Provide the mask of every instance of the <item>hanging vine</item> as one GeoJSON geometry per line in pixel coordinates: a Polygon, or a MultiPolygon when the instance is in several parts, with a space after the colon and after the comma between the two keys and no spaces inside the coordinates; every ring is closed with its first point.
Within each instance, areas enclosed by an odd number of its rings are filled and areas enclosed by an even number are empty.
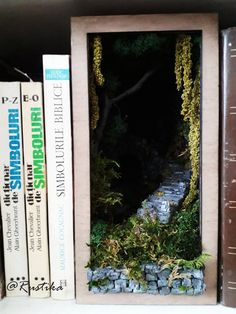
{"type": "Polygon", "coordinates": [[[188,142],[192,174],[191,176],[189,192],[185,199],[183,204],[183,208],[186,208],[192,203],[198,192],[197,189],[199,173],[199,158],[200,136],[200,67],[198,67],[195,79],[193,83],[192,74],[192,69],[193,65],[192,58],[192,49],[191,36],[182,36],[178,38],[176,43],[175,60],[175,70],[177,90],[182,90],[182,106],[181,113],[183,117],[183,120],[187,122],[189,126],[188,142]]]}
{"type": "Polygon", "coordinates": [[[102,53],[102,44],[101,37],[99,36],[95,36],[93,42],[93,71],[95,78],[96,83],[98,86],[102,86],[104,85],[105,79],[101,71],[102,53]]]}
{"type": "Polygon", "coordinates": [[[192,100],[190,104],[189,117],[189,123],[190,127],[189,132],[189,143],[190,157],[192,173],[190,183],[190,187],[189,192],[187,196],[184,201],[183,206],[186,207],[193,201],[197,194],[197,188],[199,173],[199,162],[200,132],[200,66],[198,68],[192,91],[192,100]]]}
{"type": "Polygon", "coordinates": [[[92,130],[94,130],[96,129],[99,118],[99,101],[98,96],[96,92],[96,87],[93,73],[91,72],[90,71],[89,78],[90,85],[89,92],[90,107],[91,115],[91,120],[90,122],[92,130]]]}
{"type": "Polygon", "coordinates": [[[93,59],[92,70],[90,70],[89,79],[90,85],[89,92],[89,96],[91,107],[91,126],[92,130],[96,129],[99,118],[99,99],[96,90],[96,86],[98,86],[102,87],[104,84],[105,80],[103,75],[101,71],[102,53],[102,46],[101,37],[99,36],[95,36],[97,37],[94,37],[92,46],[93,52],[93,59]]]}
{"type": "Polygon", "coordinates": [[[179,37],[176,42],[175,57],[175,72],[176,80],[177,90],[180,91],[182,87],[183,78],[183,74],[182,57],[182,41],[180,37],[179,37]]]}

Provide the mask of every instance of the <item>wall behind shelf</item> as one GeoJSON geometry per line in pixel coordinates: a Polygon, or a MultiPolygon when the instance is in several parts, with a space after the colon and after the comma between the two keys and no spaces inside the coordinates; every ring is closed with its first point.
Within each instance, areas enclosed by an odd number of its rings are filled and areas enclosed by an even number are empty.
{"type": "Polygon", "coordinates": [[[15,66],[28,73],[35,79],[40,79],[42,70],[41,65],[41,54],[48,53],[70,54],[70,16],[93,15],[124,14],[172,13],[175,12],[219,12],[220,27],[223,28],[236,25],[236,0],[183,0],[179,1],[173,0],[117,0],[115,1],[105,0],[8,0],[6,1],[0,1],[0,59],[10,64],[15,66]]]}

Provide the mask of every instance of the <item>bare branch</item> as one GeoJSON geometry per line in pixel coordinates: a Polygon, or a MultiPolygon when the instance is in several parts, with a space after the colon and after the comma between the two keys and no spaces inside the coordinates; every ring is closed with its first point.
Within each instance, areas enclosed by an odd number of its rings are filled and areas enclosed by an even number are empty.
{"type": "Polygon", "coordinates": [[[96,131],[96,140],[95,149],[98,150],[103,134],[107,121],[110,111],[113,105],[116,104],[140,90],[142,87],[148,80],[157,70],[157,68],[155,68],[145,73],[138,82],[124,92],[117,96],[109,100],[107,96],[105,96],[103,113],[96,131]]]}
{"type": "Polygon", "coordinates": [[[142,88],[142,87],[146,82],[157,70],[156,68],[153,69],[145,73],[137,83],[128,89],[127,90],[116,97],[113,98],[109,101],[112,103],[117,103],[121,101],[125,98],[135,93],[142,88]]]}

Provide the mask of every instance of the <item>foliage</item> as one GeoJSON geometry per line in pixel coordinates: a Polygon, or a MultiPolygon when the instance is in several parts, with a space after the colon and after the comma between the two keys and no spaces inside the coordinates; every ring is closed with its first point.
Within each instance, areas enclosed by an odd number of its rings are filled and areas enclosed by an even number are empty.
{"type": "Polygon", "coordinates": [[[175,233],[175,237],[169,237],[166,242],[166,248],[167,255],[172,256],[174,255],[178,258],[182,258],[191,260],[197,256],[201,253],[199,225],[199,209],[200,205],[199,200],[197,200],[187,207],[186,206],[186,211],[181,210],[176,213],[173,218],[171,224],[173,227],[175,233]]]}
{"type": "Polygon", "coordinates": [[[122,193],[112,191],[112,182],[116,179],[120,178],[120,175],[118,171],[119,167],[118,163],[103,156],[100,153],[95,155],[92,154],[91,159],[91,196],[92,214],[96,216],[99,212],[106,213],[114,206],[118,204],[121,204],[122,200],[122,193]]]}
{"type": "Polygon", "coordinates": [[[132,36],[135,38],[130,39],[130,35],[129,37],[125,36],[121,36],[116,40],[114,48],[115,52],[120,55],[124,57],[130,56],[131,55],[135,57],[140,57],[147,53],[159,51],[162,46],[166,41],[166,37],[161,36],[155,33],[136,33],[138,34],[132,36]]]}
{"type": "Polygon", "coordinates": [[[109,282],[108,278],[105,278],[101,279],[93,280],[89,282],[88,281],[89,288],[96,287],[100,287],[106,285],[108,282],[109,284],[109,282]]]}
{"type": "Polygon", "coordinates": [[[105,222],[101,221],[98,221],[97,223],[92,226],[91,234],[90,239],[91,245],[97,247],[99,247],[102,243],[106,234],[108,226],[105,222]]]}
{"type": "Polygon", "coordinates": [[[141,218],[135,215],[131,216],[127,221],[122,224],[110,226],[106,230],[106,234],[103,233],[98,246],[91,241],[90,245],[91,249],[91,258],[89,264],[90,267],[102,267],[111,266],[115,268],[123,267],[127,268],[129,277],[143,283],[142,279],[141,264],[151,262],[160,264],[164,267],[172,269],[176,266],[191,266],[201,267],[205,260],[204,257],[199,257],[201,253],[201,248],[195,244],[200,243],[198,209],[199,211],[199,203],[197,200],[190,210],[186,211],[177,212],[171,224],[167,225],[160,224],[158,220],[153,220],[149,217],[141,218]]]}

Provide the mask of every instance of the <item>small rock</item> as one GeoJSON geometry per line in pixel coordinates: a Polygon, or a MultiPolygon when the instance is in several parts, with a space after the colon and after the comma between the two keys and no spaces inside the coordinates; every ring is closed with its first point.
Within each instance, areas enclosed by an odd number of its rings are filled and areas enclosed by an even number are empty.
{"type": "Polygon", "coordinates": [[[155,274],[148,274],[150,273],[146,274],[146,280],[149,281],[153,281],[157,280],[157,275],[155,274]]]}
{"type": "Polygon", "coordinates": [[[136,287],[136,289],[139,289],[139,283],[135,282],[137,281],[131,280],[129,282],[128,288],[132,289],[133,291],[136,287]]]}
{"type": "Polygon", "coordinates": [[[137,214],[139,217],[143,217],[145,214],[146,210],[142,208],[140,208],[137,210],[137,214]]]}
{"type": "Polygon", "coordinates": [[[167,279],[169,276],[171,272],[170,270],[166,268],[167,269],[163,269],[161,272],[160,271],[158,275],[159,279],[164,280],[162,279],[167,279]]]}
{"type": "Polygon", "coordinates": [[[156,273],[157,274],[161,271],[161,267],[158,265],[154,264],[153,266],[152,273],[156,273]]]}
{"type": "Polygon", "coordinates": [[[129,287],[124,288],[123,292],[128,293],[134,292],[133,291],[133,289],[128,286],[129,287]]]}
{"type": "Polygon", "coordinates": [[[109,281],[109,283],[107,285],[108,290],[114,289],[114,285],[115,286],[113,281],[109,281]]]}
{"type": "Polygon", "coordinates": [[[147,292],[147,287],[140,284],[140,289],[142,292],[143,293],[147,292]]]}
{"type": "Polygon", "coordinates": [[[182,295],[186,293],[186,291],[184,290],[182,290],[178,288],[172,288],[171,290],[171,294],[176,295],[182,295]]]}
{"type": "Polygon", "coordinates": [[[180,279],[175,279],[174,281],[173,279],[172,286],[174,288],[179,288],[180,287],[182,282],[181,281],[180,279]]]}
{"type": "Polygon", "coordinates": [[[121,292],[121,288],[119,287],[120,288],[116,288],[109,290],[108,289],[108,293],[120,293],[121,292]]]}
{"type": "Polygon", "coordinates": [[[149,281],[148,284],[148,290],[157,290],[157,285],[156,281],[149,281]]]}
{"type": "Polygon", "coordinates": [[[127,280],[121,279],[119,279],[115,281],[115,289],[119,288],[120,287],[122,291],[127,287],[127,280]]]}
{"type": "Polygon", "coordinates": [[[133,293],[143,293],[147,292],[147,288],[139,284],[135,286],[133,290],[133,293]]]}
{"type": "Polygon", "coordinates": [[[87,270],[87,280],[90,282],[92,280],[93,272],[90,268],[87,270]]]}
{"type": "Polygon", "coordinates": [[[158,280],[158,286],[159,288],[163,287],[168,286],[168,281],[165,279],[162,279],[158,280]]]}
{"type": "Polygon", "coordinates": [[[202,289],[203,285],[203,284],[202,280],[198,279],[192,279],[192,285],[194,289],[199,289],[197,290],[202,289]]]}
{"type": "Polygon", "coordinates": [[[128,280],[128,276],[121,273],[120,278],[120,279],[124,280],[128,280]]]}
{"type": "Polygon", "coordinates": [[[201,281],[204,277],[203,271],[199,269],[193,269],[191,272],[192,276],[196,279],[201,279],[201,281]]]}
{"type": "Polygon", "coordinates": [[[100,286],[100,293],[104,293],[103,294],[107,292],[108,290],[109,289],[105,286],[100,286]]]}
{"type": "Polygon", "coordinates": [[[168,287],[163,287],[160,289],[159,290],[160,295],[169,295],[170,293],[170,288],[168,287]]]}
{"type": "Polygon", "coordinates": [[[148,273],[152,273],[153,272],[153,268],[154,264],[152,263],[148,264],[146,264],[145,268],[145,272],[148,273]]]}
{"type": "Polygon", "coordinates": [[[99,268],[93,271],[93,273],[92,280],[96,281],[100,279],[105,279],[107,276],[107,270],[106,268],[102,269],[104,268],[99,268]]]}
{"type": "Polygon", "coordinates": [[[91,289],[91,293],[92,292],[95,294],[100,293],[100,288],[98,287],[92,287],[91,289]]]}
{"type": "Polygon", "coordinates": [[[117,272],[113,270],[109,272],[107,276],[109,280],[115,280],[119,279],[120,275],[121,274],[117,272]]]}
{"type": "Polygon", "coordinates": [[[141,293],[140,285],[138,284],[136,285],[135,285],[133,289],[133,293],[141,293]]]}
{"type": "Polygon", "coordinates": [[[187,287],[191,287],[192,285],[191,279],[187,278],[184,278],[182,282],[182,285],[187,287]]]}
{"type": "Polygon", "coordinates": [[[194,295],[194,291],[193,288],[188,289],[186,290],[186,294],[192,296],[194,295]]]}

